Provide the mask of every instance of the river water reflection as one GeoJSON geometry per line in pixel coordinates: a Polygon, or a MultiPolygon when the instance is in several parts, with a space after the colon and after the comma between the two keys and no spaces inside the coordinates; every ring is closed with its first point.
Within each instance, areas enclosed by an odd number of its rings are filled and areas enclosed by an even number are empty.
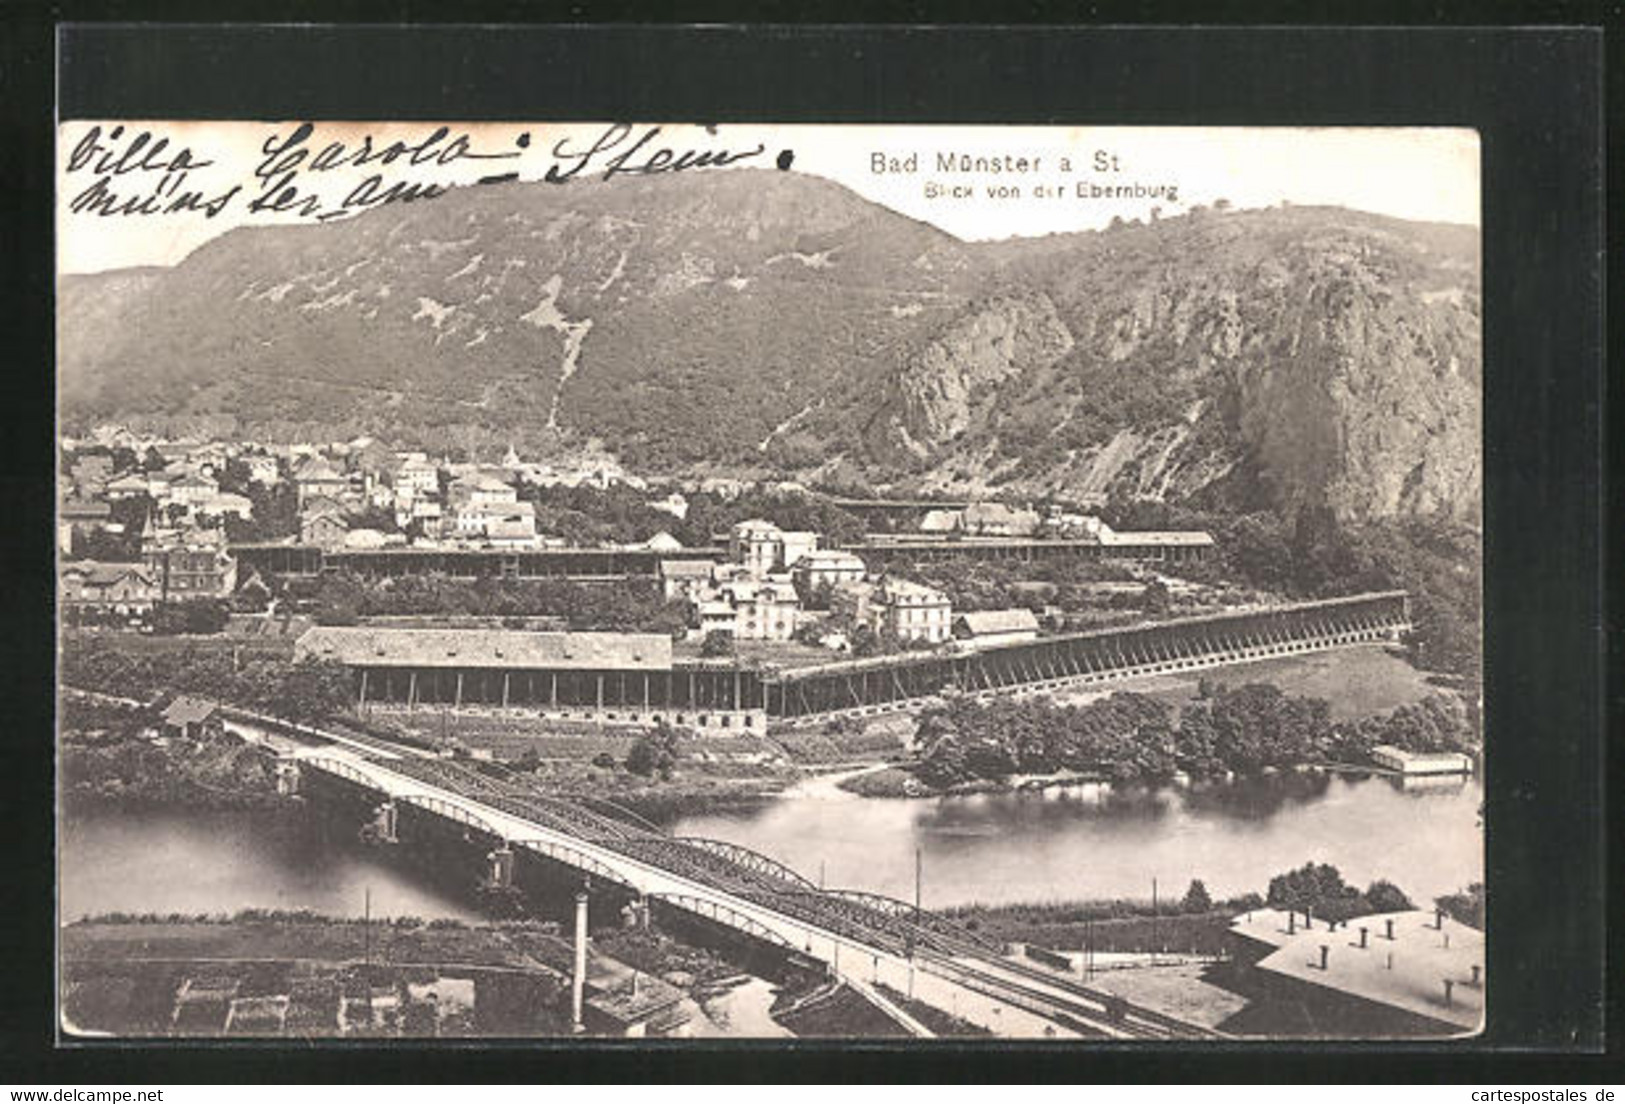
{"type": "Polygon", "coordinates": [[[370,890],[372,915],[478,919],[478,912],[432,881],[424,870],[361,844],[354,836],[325,830],[320,818],[301,810],[232,812],[74,810],[63,816],[59,837],[59,916],[64,922],[103,912],[230,913],[243,908],[307,909],[329,915],[361,916],[370,890]]]}
{"type": "MultiPolygon", "coordinates": [[[[1191,878],[1201,878],[1216,898],[1266,888],[1269,876],[1309,860],[1334,863],[1355,884],[1388,877],[1420,903],[1481,878],[1480,787],[1476,781],[1439,788],[1403,789],[1385,778],[1287,775],[1223,787],[1120,792],[1097,786],[926,800],[857,798],[818,778],[752,809],[680,819],[675,832],[727,840],[763,852],[826,884],[913,898],[915,848],[922,850],[923,902],[928,908],[967,903],[1149,896],[1153,876],[1167,895],[1180,895],[1191,878]]],[[[327,831],[309,811],[81,813],[65,816],[60,839],[60,915],[65,921],[98,912],[231,912],[247,907],[306,909],[338,915],[360,915],[369,888],[374,915],[476,918],[476,911],[455,889],[436,884],[410,857],[371,850],[345,832],[327,831]]]]}
{"type": "Polygon", "coordinates": [[[1092,784],[1025,792],[933,799],[859,799],[820,780],[750,811],[683,818],[672,827],[677,834],[712,837],[752,847],[817,880],[821,867],[825,885],[879,891],[908,901],[914,897],[915,848],[921,851],[924,906],[1150,896],[1153,877],[1165,894],[1181,895],[1192,878],[1201,878],[1215,898],[1266,889],[1270,876],[1308,861],[1329,862],[1360,887],[1379,877],[1393,881],[1420,904],[1482,878],[1481,787],[1475,779],[1405,785],[1383,777],[1287,774],[1223,786],[1120,791],[1092,784]]]}

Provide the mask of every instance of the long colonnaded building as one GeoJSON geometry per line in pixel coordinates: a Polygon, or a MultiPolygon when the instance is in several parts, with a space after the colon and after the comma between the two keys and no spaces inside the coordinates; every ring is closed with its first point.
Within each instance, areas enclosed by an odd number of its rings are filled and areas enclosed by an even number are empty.
{"type": "Polygon", "coordinates": [[[905,710],[948,689],[977,696],[1037,692],[1149,674],[1163,674],[1344,646],[1396,640],[1411,628],[1408,594],[1396,590],[999,643],[967,652],[916,652],[779,670],[742,667],[730,661],[677,661],[664,634],[389,628],[313,628],[299,639],[295,653],[336,660],[352,670],[357,704],[363,709],[452,709],[470,712],[518,712],[538,718],[646,725],[661,720],[684,727],[744,729],[762,733],[769,721],[790,726],[838,714],[860,715],[905,710]]]}
{"type": "Polygon", "coordinates": [[[766,723],[763,688],[757,672],[727,664],[674,661],[671,640],[666,634],[595,632],[380,628],[370,627],[314,627],[299,639],[295,654],[338,661],[350,670],[359,710],[405,711],[454,709],[460,712],[517,714],[542,719],[623,724],[652,724],[662,720],[681,727],[763,730],[766,723]]]}

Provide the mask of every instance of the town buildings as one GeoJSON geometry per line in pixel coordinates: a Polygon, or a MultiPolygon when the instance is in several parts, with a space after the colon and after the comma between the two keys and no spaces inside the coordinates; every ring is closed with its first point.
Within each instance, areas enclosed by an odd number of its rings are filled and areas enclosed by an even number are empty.
{"type": "Polygon", "coordinates": [[[823,550],[810,552],[800,557],[791,572],[803,593],[810,594],[818,592],[822,588],[861,581],[867,573],[867,568],[861,557],[851,552],[840,550],[823,550]]]}
{"type": "Polygon", "coordinates": [[[943,643],[951,638],[952,607],[948,597],[934,588],[894,577],[887,577],[876,581],[850,582],[834,587],[831,596],[831,610],[852,624],[867,626],[872,632],[904,642],[943,643]]]}
{"type": "Polygon", "coordinates": [[[740,640],[789,641],[795,634],[801,609],[801,602],[793,583],[786,575],[759,577],[747,576],[719,582],[695,603],[700,636],[715,631],[725,632],[740,640]]]}
{"type": "Polygon", "coordinates": [[[792,569],[804,556],[817,550],[818,534],[806,531],[785,531],[770,522],[760,519],[753,519],[735,524],[730,534],[728,552],[731,561],[742,565],[754,574],[763,575],[792,569]]]}
{"type": "Polygon", "coordinates": [[[316,496],[324,496],[336,498],[349,488],[348,477],[334,468],[325,460],[318,456],[311,456],[294,470],[293,479],[297,489],[298,502],[302,508],[307,500],[316,496]]]}
{"type": "Polygon", "coordinates": [[[80,561],[61,565],[59,571],[59,597],[65,620],[71,623],[85,620],[87,615],[133,617],[146,614],[163,596],[161,585],[155,580],[149,568],[140,564],[80,561]]]}
{"type": "Polygon", "coordinates": [[[227,552],[223,535],[217,531],[164,531],[155,529],[150,523],[142,536],[142,558],[149,576],[158,585],[162,601],[172,601],[202,598],[229,598],[236,589],[237,567],[235,559],[227,552]]]}

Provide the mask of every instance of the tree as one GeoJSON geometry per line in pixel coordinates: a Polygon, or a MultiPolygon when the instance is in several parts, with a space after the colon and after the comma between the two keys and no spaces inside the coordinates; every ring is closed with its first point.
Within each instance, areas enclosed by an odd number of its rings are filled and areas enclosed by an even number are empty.
{"type": "Polygon", "coordinates": [[[182,601],[161,602],[154,607],[152,619],[153,631],[160,635],[209,635],[222,632],[230,614],[229,603],[216,599],[191,599],[182,601]]]}
{"type": "Polygon", "coordinates": [[[299,723],[314,725],[324,722],[348,709],[353,699],[354,690],[350,672],[343,664],[330,660],[308,656],[282,670],[276,685],[276,698],[270,707],[282,716],[299,723]]]}
{"type": "Polygon", "coordinates": [[[1378,913],[1407,911],[1416,907],[1403,891],[1393,883],[1386,880],[1376,880],[1369,885],[1364,895],[1373,910],[1378,913]]]}
{"type": "Polygon", "coordinates": [[[1342,920],[1374,911],[1356,888],[1346,885],[1338,869],[1328,864],[1306,863],[1303,867],[1276,876],[1270,880],[1267,900],[1272,907],[1310,912],[1326,920],[1342,920]]]}
{"type": "Polygon", "coordinates": [[[1166,583],[1159,579],[1154,579],[1144,587],[1141,597],[1141,609],[1155,617],[1166,617],[1171,610],[1171,595],[1166,583]]]}
{"type": "Polygon", "coordinates": [[[1182,911],[1186,913],[1205,913],[1211,910],[1213,906],[1212,900],[1201,879],[1193,879],[1188,888],[1181,905],[1182,911]]]}
{"type": "Polygon", "coordinates": [[[950,731],[945,731],[931,740],[917,770],[919,777],[929,785],[941,787],[955,784],[969,778],[964,751],[957,735],[950,731]]]}
{"type": "Polygon", "coordinates": [[[233,596],[232,603],[236,611],[248,613],[262,613],[268,608],[272,596],[269,588],[260,578],[256,572],[250,575],[233,596]]]}
{"type": "Polygon", "coordinates": [[[711,630],[705,635],[701,648],[701,656],[705,658],[722,658],[732,656],[735,652],[735,643],[734,634],[727,630],[711,630]]]}
{"type": "Polygon", "coordinates": [[[1437,898],[1435,904],[1447,914],[1460,923],[1482,930],[1485,925],[1485,900],[1484,885],[1481,881],[1469,884],[1464,890],[1437,898]]]}
{"type": "Polygon", "coordinates": [[[626,770],[643,777],[650,777],[657,774],[663,779],[669,779],[676,764],[678,756],[678,732],[662,720],[651,731],[640,736],[629,751],[625,762],[626,770]]]}

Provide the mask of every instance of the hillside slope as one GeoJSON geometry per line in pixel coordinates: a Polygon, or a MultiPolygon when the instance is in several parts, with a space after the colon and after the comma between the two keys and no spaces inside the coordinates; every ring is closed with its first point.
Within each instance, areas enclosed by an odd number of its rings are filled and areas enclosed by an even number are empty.
{"type": "Polygon", "coordinates": [[[635,469],[853,476],[895,488],[1081,495],[1117,491],[1146,497],[1283,508],[1324,501],[1345,518],[1476,517],[1479,482],[1479,286],[1476,232],[1329,209],[1208,212],[1092,233],[972,245],[875,205],[830,182],[787,172],[731,171],[662,179],[474,188],[320,227],[236,229],[171,268],[62,280],[59,383],[66,418],[227,414],[261,434],[362,431],[435,445],[569,447],[595,437],[635,469]]]}

